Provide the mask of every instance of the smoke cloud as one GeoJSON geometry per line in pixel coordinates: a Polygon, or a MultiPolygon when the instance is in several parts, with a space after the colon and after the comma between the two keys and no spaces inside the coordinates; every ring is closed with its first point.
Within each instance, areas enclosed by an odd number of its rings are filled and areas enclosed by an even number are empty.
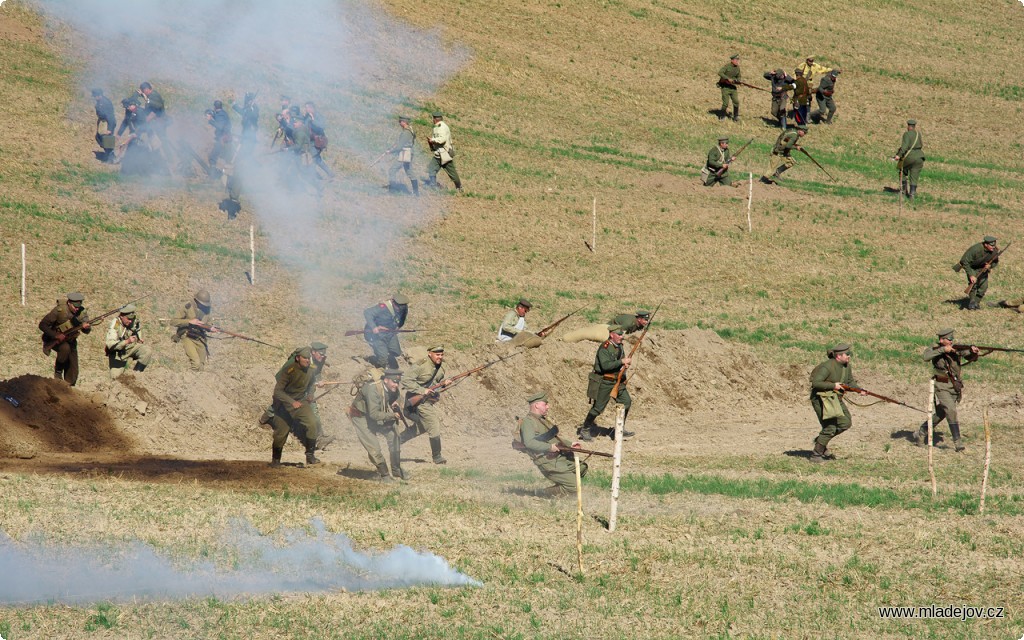
{"type": "Polygon", "coordinates": [[[211,596],[226,599],[270,593],[323,592],[334,590],[373,590],[419,586],[483,586],[480,582],[451,568],[443,558],[400,545],[385,553],[369,554],[353,550],[352,541],[342,533],[329,533],[321,519],[310,520],[311,532],[284,528],[274,536],[263,536],[245,521],[235,521],[223,539],[214,561],[197,562],[170,558],[142,541],[133,541],[118,549],[109,544],[77,547],[34,542],[19,544],[0,532],[0,605],[18,605],[53,602],[72,604],[178,599],[211,596]]]}

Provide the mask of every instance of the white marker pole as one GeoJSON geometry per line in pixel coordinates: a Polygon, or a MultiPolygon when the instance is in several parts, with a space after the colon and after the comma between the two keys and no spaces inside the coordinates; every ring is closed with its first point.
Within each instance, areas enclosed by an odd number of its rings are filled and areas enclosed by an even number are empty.
{"type": "Polygon", "coordinates": [[[250,279],[251,285],[255,285],[255,253],[254,230],[254,225],[250,225],[250,244],[251,256],[250,279]]]}
{"type": "Polygon", "coordinates": [[[929,409],[927,424],[928,434],[927,433],[928,443],[928,455],[929,473],[931,482],[933,498],[937,496],[937,486],[934,468],[933,450],[934,446],[934,436],[933,411],[935,396],[935,380],[931,378],[929,388],[929,401],[928,405],[929,409]]]}
{"type": "Polygon", "coordinates": [[[749,174],[748,203],[747,211],[748,227],[748,233],[752,232],[751,212],[752,200],[752,186],[753,182],[752,175],[752,171],[749,174]]]}
{"type": "Polygon", "coordinates": [[[25,307],[26,301],[26,246],[23,242],[21,245],[21,259],[22,263],[21,280],[21,305],[25,307]]]}
{"type": "Polygon", "coordinates": [[[596,195],[593,199],[592,218],[592,237],[591,250],[596,253],[596,195]]]}
{"type": "Polygon", "coordinates": [[[613,470],[611,490],[611,501],[608,528],[609,533],[614,532],[616,527],[621,467],[622,443],[622,434],[624,426],[625,410],[622,404],[617,404],[615,435],[615,440],[613,452],[613,470]]]}

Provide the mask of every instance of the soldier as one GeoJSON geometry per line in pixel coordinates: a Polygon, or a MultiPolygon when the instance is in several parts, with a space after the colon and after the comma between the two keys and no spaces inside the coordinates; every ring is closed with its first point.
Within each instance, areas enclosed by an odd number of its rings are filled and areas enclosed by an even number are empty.
{"type": "Polygon", "coordinates": [[[65,381],[72,387],[76,385],[79,372],[77,344],[78,333],[88,334],[92,329],[84,305],[84,295],[79,292],[70,292],[57,300],[56,306],[41,320],[38,326],[42,333],[43,351],[48,356],[51,350],[56,350],[56,358],[54,368],[54,378],[65,381]]]}
{"type": "Polygon", "coordinates": [[[739,103],[737,83],[741,81],[741,71],[739,67],[739,54],[730,56],[730,61],[721,68],[718,73],[719,78],[718,85],[721,89],[722,103],[719,119],[724,120],[728,115],[728,109],[730,100],[733,106],[732,120],[739,122],[739,103]]]}
{"type": "Polygon", "coordinates": [[[315,457],[315,451],[318,433],[317,417],[312,407],[310,394],[314,383],[315,370],[311,366],[311,351],[309,347],[303,347],[295,352],[276,374],[276,383],[273,393],[273,417],[271,423],[273,427],[272,459],[271,465],[275,466],[280,465],[284,446],[286,444],[289,432],[293,432],[305,449],[306,465],[320,464],[320,460],[315,457]]]}
{"type": "Polygon", "coordinates": [[[804,75],[804,70],[798,67],[795,71],[796,77],[794,83],[795,86],[793,100],[793,104],[795,111],[795,117],[797,124],[802,124],[806,125],[808,121],[808,114],[812,96],[808,79],[804,75]]]}
{"type": "Polygon", "coordinates": [[[134,370],[141,373],[151,362],[153,355],[152,349],[142,341],[140,322],[137,317],[137,307],[133,304],[128,304],[121,308],[118,316],[112,320],[105,337],[105,352],[108,357],[108,366],[111,379],[117,379],[124,371],[131,359],[135,361],[134,370]]]}
{"type": "Polygon", "coordinates": [[[364,338],[373,350],[372,362],[375,367],[397,369],[398,365],[397,359],[402,353],[399,336],[396,330],[403,327],[407,318],[409,301],[407,297],[399,293],[390,298],[364,310],[363,314],[366,322],[364,328],[364,338]]]}
{"type": "Polygon", "coordinates": [[[315,341],[310,344],[313,387],[310,394],[310,403],[316,418],[318,438],[316,444],[317,449],[323,450],[338,438],[335,434],[326,434],[323,428],[322,418],[313,391],[321,386],[320,382],[324,369],[327,365],[326,361],[328,346],[321,342],[315,341]]]}
{"type": "Polygon", "coordinates": [[[96,141],[103,150],[102,154],[97,152],[97,159],[107,163],[114,163],[116,158],[114,152],[116,142],[113,134],[117,126],[116,116],[112,102],[103,93],[102,89],[95,88],[90,91],[95,101],[95,112],[97,117],[96,134],[96,141]]]}
{"type": "Polygon", "coordinates": [[[835,459],[828,447],[829,442],[852,426],[852,419],[843,397],[845,392],[840,385],[858,386],[853,376],[850,361],[852,355],[850,345],[843,343],[835,346],[827,351],[828,359],[814,368],[810,377],[810,401],[821,427],[820,433],[814,441],[814,447],[809,462],[817,463],[835,459]]]}
{"type": "Polygon", "coordinates": [[[315,104],[311,102],[306,102],[304,106],[305,110],[304,119],[310,135],[312,143],[312,160],[315,165],[321,169],[329,180],[333,180],[335,176],[334,172],[330,168],[322,158],[323,151],[327,148],[328,140],[325,132],[323,119],[316,112],[315,104]]]}
{"type": "MultiPolygon", "coordinates": [[[[548,395],[541,391],[527,397],[530,412],[520,421],[518,439],[513,445],[527,453],[546,479],[555,484],[537,494],[547,497],[556,497],[576,492],[575,465],[571,456],[561,452],[558,446],[578,448],[579,442],[570,442],[559,435],[559,428],[546,418],[549,408],[548,395]]],[[[580,477],[584,477],[588,469],[587,463],[580,461],[580,477]]]]}
{"type": "Polygon", "coordinates": [[[413,426],[403,432],[401,438],[403,443],[425,431],[428,435],[433,464],[446,464],[446,459],[442,456],[440,411],[435,406],[439,398],[439,393],[428,388],[435,386],[447,386],[451,381],[445,378],[445,371],[443,366],[444,352],[443,346],[436,346],[428,349],[427,357],[410,368],[402,381],[402,387],[406,391],[405,414],[413,421],[413,426]],[[418,404],[412,405],[410,401],[412,396],[424,396],[418,404]]]}
{"type": "Polygon", "coordinates": [[[228,164],[231,159],[230,147],[232,140],[232,124],[227,111],[223,109],[223,104],[221,100],[214,100],[213,109],[206,111],[207,121],[213,128],[214,144],[208,156],[209,177],[214,178],[219,177],[220,173],[217,167],[217,160],[223,157],[228,164]]]}
{"type": "Polygon", "coordinates": [[[236,104],[232,104],[232,109],[241,116],[241,146],[250,149],[256,144],[257,138],[259,113],[259,109],[256,103],[256,94],[252,92],[247,92],[244,96],[244,102],[241,108],[236,104]]]}
{"type": "Polygon", "coordinates": [[[796,81],[791,77],[785,74],[784,70],[780,68],[773,71],[764,72],[763,77],[771,82],[771,93],[772,97],[771,108],[771,115],[778,120],[780,128],[784,130],[787,129],[788,91],[796,88],[796,81]]]}
{"type": "Polygon", "coordinates": [[[314,187],[318,196],[322,195],[323,188],[320,182],[319,174],[312,165],[312,158],[316,149],[312,144],[308,125],[300,115],[298,106],[292,106],[291,111],[290,128],[286,130],[286,143],[290,142],[290,148],[293,154],[294,170],[302,180],[314,187]]]}
{"type": "Polygon", "coordinates": [[[171,147],[167,139],[167,127],[170,119],[166,117],[165,102],[161,95],[153,89],[149,82],[142,82],[137,92],[143,103],[142,119],[147,123],[146,131],[160,139],[160,148],[167,156],[167,161],[171,160],[171,147]]]}
{"type": "Polygon", "coordinates": [[[448,126],[443,120],[443,114],[435,111],[432,115],[434,125],[431,136],[428,142],[433,153],[428,169],[428,177],[427,184],[434,187],[439,188],[436,178],[438,172],[443,168],[454,184],[459,193],[463,192],[461,180],[458,175],[454,160],[455,153],[450,130],[448,126]]]}
{"type": "MultiPolygon", "coordinates": [[[[963,386],[961,374],[962,367],[979,359],[979,348],[972,345],[968,353],[964,356],[953,347],[954,329],[949,328],[938,331],[938,343],[925,348],[922,354],[923,360],[932,364],[932,377],[935,382],[933,428],[945,418],[954,442],[955,451],[961,452],[966,449],[962,442],[957,413],[957,405],[961,401],[963,386]]],[[[927,434],[927,422],[925,420],[914,435],[915,444],[922,446],[926,444],[927,434]]]]}
{"type": "Polygon", "coordinates": [[[916,129],[916,120],[910,119],[907,123],[907,131],[903,134],[900,147],[892,159],[898,162],[898,169],[900,173],[901,183],[900,187],[907,199],[913,199],[916,194],[918,179],[925,160],[922,150],[923,146],[920,134],[916,129]]]}
{"type": "Polygon", "coordinates": [[[966,310],[979,310],[981,301],[987,291],[989,275],[992,269],[997,267],[999,261],[997,243],[997,238],[992,236],[985,236],[981,242],[973,245],[967,249],[959,261],[953,268],[958,272],[963,269],[967,276],[968,283],[974,285],[968,295],[966,310]]]}
{"type": "Polygon", "coordinates": [[[616,325],[620,326],[626,335],[642,330],[649,324],[650,320],[651,312],[646,310],[639,310],[634,314],[620,314],[614,317],[609,323],[609,325],[616,325]]]}
{"type": "Polygon", "coordinates": [[[806,58],[805,62],[798,66],[797,70],[802,73],[809,84],[813,84],[814,78],[819,78],[825,74],[829,73],[832,69],[816,63],[814,55],[806,58]]]}
{"type": "Polygon", "coordinates": [[[822,77],[817,88],[815,97],[818,105],[818,109],[813,116],[815,123],[819,123],[826,114],[826,107],[828,112],[825,121],[826,124],[831,124],[837,108],[833,97],[837,80],[837,76],[841,73],[841,69],[833,69],[822,77]]]}
{"type": "Polygon", "coordinates": [[[796,164],[791,155],[793,149],[799,150],[803,148],[797,142],[806,135],[807,129],[806,125],[800,124],[794,129],[787,130],[780,134],[771,152],[771,157],[781,157],[782,163],[776,168],[771,176],[765,175],[761,176],[761,182],[768,184],[777,184],[781,174],[796,164]]]}
{"type": "Polygon", "coordinates": [[[520,298],[516,306],[507,312],[498,331],[497,340],[500,342],[505,342],[513,340],[519,333],[528,331],[526,319],[526,315],[532,309],[532,303],[528,300],[524,298],[520,298]]]}
{"type": "Polygon", "coordinates": [[[720,183],[726,186],[731,186],[732,182],[729,172],[729,166],[733,159],[727,154],[729,147],[729,137],[719,137],[717,145],[708,152],[707,160],[702,172],[704,186],[713,186],[720,183]]]}
{"type": "MultiPolygon", "coordinates": [[[[610,325],[608,329],[608,338],[597,350],[593,370],[589,375],[589,381],[587,393],[591,407],[579,432],[580,440],[589,441],[600,435],[613,435],[613,430],[603,428],[594,421],[603,412],[611,398],[611,393],[621,370],[628,368],[632,358],[624,355],[622,344],[624,329],[618,325],[610,325]]],[[[615,402],[624,405],[625,415],[627,418],[632,401],[626,385],[625,372],[624,371],[615,402]]],[[[623,430],[623,437],[633,437],[634,432],[623,430]]]]}
{"type": "Polygon", "coordinates": [[[214,327],[206,328],[212,320],[212,301],[209,292],[202,288],[195,293],[192,302],[186,304],[180,315],[172,321],[176,329],[176,334],[172,340],[180,342],[193,370],[202,370],[205,366],[209,352],[208,347],[208,333],[216,333],[220,330],[214,327]]]}
{"type": "Polygon", "coordinates": [[[366,450],[371,463],[376,467],[380,482],[391,482],[391,476],[404,480],[409,480],[411,475],[401,469],[401,440],[398,429],[400,417],[399,397],[402,372],[396,369],[386,369],[381,380],[364,383],[357,392],[348,412],[360,442],[366,450]],[[389,452],[391,467],[390,475],[379,445],[378,436],[384,436],[389,452]]]}
{"type": "Polygon", "coordinates": [[[404,171],[411,184],[414,195],[419,195],[419,182],[414,176],[411,168],[415,139],[415,132],[411,129],[409,117],[401,116],[398,122],[402,130],[395,144],[388,152],[396,156],[388,171],[388,190],[392,192],[404,191],[404,186],[397,181],[399,172],[404,171]]]}

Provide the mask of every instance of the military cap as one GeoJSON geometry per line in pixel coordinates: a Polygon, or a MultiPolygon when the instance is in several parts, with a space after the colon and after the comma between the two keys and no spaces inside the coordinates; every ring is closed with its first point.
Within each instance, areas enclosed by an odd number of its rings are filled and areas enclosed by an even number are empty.
{"type": "Polygon", "coordinates": [[[841,69],[837,68],[830,70],[830,75],[835,76],[839,75],[841,73],[841,69]]]}
{"type": "Polygon", "coordinates": [[[152,86],[150,82],[146,81],[140,84],[139,89],[142,90],[152,89],[152,86]]]}
{"type": "Polygon", "coordinates": [[[444,347],[441,345],[437,345],[428,349],[428,352],[433,353],[444,353],[444,347]]]}
{"type": "Polygon", "coordinates": [[[296,356],[300,356],[309,360],[312,356],[311,350],[308,346],[306,347],[302,347],[296,350],[295,353],[296,356]]]}
{"type": "Polygon", "coordinates": [[[214,109],[220,109],[224,106],[221,100],[214,100],[213,105],[214,109]]]}
{"type": "Polygon", "coordinates": [[[834,346],[828,350],[828,354],[837,355],[851,350],[851,346],[846,343],[839,343],[834,346]]]}
{"type": "Polygon", "coordinates": [[[432,118],[443,118],[443,113],[438,111],[439,112],[433,112],[432,114],[432,118]]]}
{"type": "Polygon", "coordinates": [[[408,305],[409,301],[408,297],[400,293],[395,293],[391,300],[396,304],[401,305],[408,305]]]}
{"type": "Polygon", "coordinates": [[[94,97],[102,96],[103,94],[103,90],[99,88],[95,88],[91,89],[91,95],[94,97]]]}
{"type": "Polygon", "coordinates": [[[521,297],[518,302],[518,305],[525,307],[526,309],[530,309],[532,308],[532,304],[528,299],[524,298],[521,297]]]}
{"type": "Polygon", "coordinates": [[[547,393],[543,391],[537,391],[527,396],[526,400],[528,404],[540,401],[547,401],[548,397],[547,393]]]}
{"type": "Polygon", "coordinates": [[[84,295],[80,292],[68,292],[66,298],[67,296],[68,301],[78,304],[82,303],[84,300],[84,295]]]}
{"type": "Polygon", "coordinates": [[[907,125],[912,126],[916,126],[916,120],[912,119],[908,119],[910,120],[907,120],[907,125]]]}
{"type": "Polygon", "coordinates": [[[401,378],[403,374],[401,370],[391,368],[387,368],[384,373],[384,377],[389,378],[401,378]]]}
{"type": "Polygon", "coordinates": [[[804,131],[808,131],[808,127],[804,124],[798,124],[796,128],[797,130],[804,131]]]}
{"type": "Polygon", "coordinates": [[[121,104],[123,108],[127,109],[132,106],[137,106],[138,102],[131,98],[122,99],[121,104]]]}
{"type": "Polygon", "coordinates": [[[398,118],[399,122],[410,122],[410,118],[407,116],[401,116],[398,118]]]}
{"type": "Polygon", "coordinates": [[[815,56],[811,55],[813,56],[808,56],[805,61],[812,62],[815,60],[815,56]]]}
{"type": "Polygon", "coordinates": [[[326,351],[328,347],[327,345],[323,343],[318,341],[313,341],[310,346],[311,350],[316,351],[326,351]]]}
{"type": "Polygon", "coordinates": [[[211,297],[209,292],[205,289],[201,289],[196,291],[194,298],[195,301],[203,306],[208,307],[211,305],[211,297]]]}
{"type": "Polygon", "coordinates": [[[993,236],[988,235],[983,238],[983,243],[988,244],[994,245],[997,244],[997,238],[993,236]]]}
{"type": "Polygon", "coordinates": [[[122,315],[126,315],[133,316],[137,313],[137,309],[136,305],[132,304],[127,304],[122,307],[119,312],[122,315]]]}
{"type": "Polygon", "coordinates": [[[937,338],[944,338],[952,340],[954,335],[954,328],[942,328],[937,333],[937,338]]]}
{"type": "Polygon", "coordinates": [[[724,142],[722,141],[728,142],[730,138],[726,137],[719,137],[718,140],[718,142],[724,142]]]}
{"type": "Polygon", "coordinates": [[[730,60],[739,59],[740,57],[741,56],[737,53],[730,56],[730,60]]]}
{"type": "Polygon", "coordinates": [[[651,312],[646,310],[638,310],[635,315],[636,317],[641,318],[650,318],[651,314],[651,312]]]}
{"type": "Polygon", "coordinates": [[[616,325],[610,325],[608,328],[609,333],[613,333],[615,334],[622,335],[624,331],[623,327],[619,325],[615,324],[616,325]]]}
{"type": "Polygon", "coordinates": [[[298,116],[301,115],[301,111],[298,105],[292,105],[289,109],[289,113],[294,116],[298,116]]]}
{"type": "Polygon", "coordinates": [[[780,76],[784,76],[785,74],[784,70],[781,68],[777,68],[774,72],[775,75],[780,76]]]}

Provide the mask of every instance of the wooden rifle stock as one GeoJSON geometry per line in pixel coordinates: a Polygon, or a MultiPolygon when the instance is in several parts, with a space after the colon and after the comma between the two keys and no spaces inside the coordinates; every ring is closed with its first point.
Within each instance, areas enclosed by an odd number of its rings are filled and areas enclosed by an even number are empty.
{"type": "MultiPolygon", "coordinates": [[[[741,147],[737,153],[729,158],[727,164],[730,164],[738,158],[742,153],[752,142],[754,138],[751,138],[748,142],[741,147]]],[[[717,173],[716,171],[716,176],[721,176],[727,168],[723,166],[717,173]]]]}
{"type": "MultiPolygon", "coordinates": [[[[656,314],[663,303],[659,303],[655,309],[651,314],[648,322],[636,343],[635,343],[628,356],[631,359],[638,349],[650,327],[656,314]]],[[[625,372],[625,368],[620,368],[614,385],[611,391],[610,397],[615,401],[618,396],[620,386],[623,381],[623,377],[625,372]]]]}
{"type": "MultiPolygon", "coordinates": [[[[44,351],[47,355],[54,347],[75,337],[82,331],[81,325],[70,329],[64,333],[63,341],[60,339],[44,344],[44,351]]],[[[98,322],[120,311],[123,307],[137,302],[149,297],[154,294],[146,294],[146,295],[119,306],[94,318],[90,318],[87,322],[91,327],[98,322]]]]}
{"type": "Polygon", "coordinates": [[[558,445],[558,449],[560,453],[570,454],[574,453],[590,455],[595,455],[601,457],[614,458],[613,454],[592,450],[579,448],[569,447],[562,445],[558,445]]]}
{"type": "Polygon", "coordinates": [[[545,337],[567,319],[585,308],[585,305],[564,316],[555,322],[540,330],[537,334],[541,339],[545,337]]]}

